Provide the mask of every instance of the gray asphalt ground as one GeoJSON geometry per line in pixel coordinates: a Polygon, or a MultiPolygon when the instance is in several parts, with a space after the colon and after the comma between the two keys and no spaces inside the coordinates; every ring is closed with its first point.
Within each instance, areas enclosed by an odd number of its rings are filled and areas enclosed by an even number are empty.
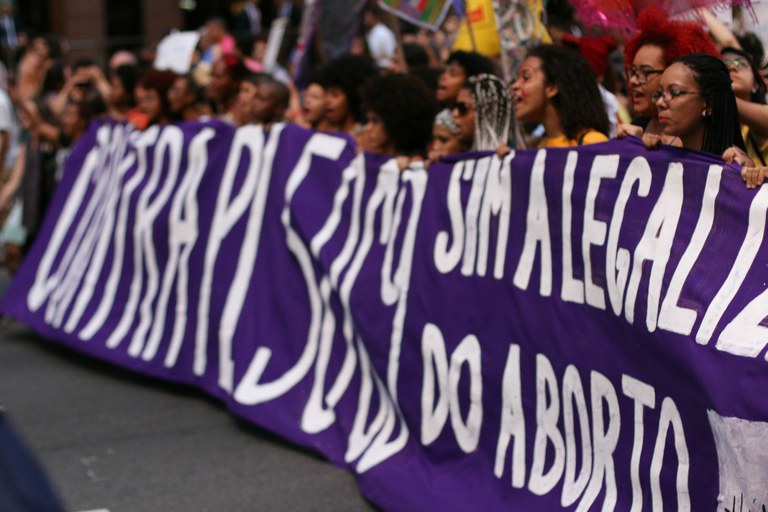
{"type": "Polygon", "coordinates": [[[270,434],[234,418],[218,403],[195,390],[150,379],[86,357],[45,341],[22,325],[12,321],[0,328],[0,405],[43,466],[69,511],[130,512],[245,512],[256,511],[367,512],[377,510],[360,495],[353,476],[313,454],[300,450],[270,434]]]}

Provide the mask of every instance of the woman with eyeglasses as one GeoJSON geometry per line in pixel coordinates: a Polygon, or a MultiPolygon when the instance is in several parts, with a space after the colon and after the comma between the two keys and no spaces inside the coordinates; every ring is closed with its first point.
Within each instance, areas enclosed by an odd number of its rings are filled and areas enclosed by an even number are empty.
{"type": "Polygon", "coordinates": [[[741,121],[741,131],[746,147],[747,153],[753,161],[765,167],[768,161],[768,108],[766,104],[766,87],[758,69],[752,61],[748,53],[738,48],[726,47],[721,50],[722,59],[729,71],[732,82],[732,88],[735,95],[741,121]]]}
{"type": "MultiPolygon", "coordinates": [[[[650,96],[659,89],[659,81],[667,65],[678,57],[693,53],[707,53],[717,57],[717,51],[709,37],[697,23],[669,20],[666,14],[660,9],[653,7],[644,10],[638,17],[638,32],[626,42],[624,55],[627,67],[625,73],[635,118],[631,125],[621,124],[617,130],[619,138],[628,135],[642,136],[644,132],[661,134],[663,127],[658,123],[656,106],[650,96]]],[[[672,138],[664,138],[665,143],[679,145],[679,141],[672,138]]]]}
{"type": "Polygon", "coordinates": [[[541,45],[531,49],[520,67],[519,78],[511,85],[517,121],[541,124],[544,129],[544,135],[537,147],[566,147],[600,142],[608,140],[610,125],[594,73],[588,62],[578,51],[567,47],[551,45],[541,45]]]}
{"type": "MultiPolygon", "coordinates": [[[[679,138],[682,148],[722,156],[728,161],[733,161],[735,154],[744,155],[733,147],[745,150],[740,128],[739,115],[728,70],[721,60],[708,54],[698,53],[684,56],[677,59],[665,70],[659,80],[659,88],[652,96],[658,113],[657,120],[665,136],[679,138]]],[[[645,133],[643,140],[647,147],[656,147],[663,142],[657,134],[645,133]]],[[[739,163],[752,163],[743,159],[739,159],[739,163]]]]}

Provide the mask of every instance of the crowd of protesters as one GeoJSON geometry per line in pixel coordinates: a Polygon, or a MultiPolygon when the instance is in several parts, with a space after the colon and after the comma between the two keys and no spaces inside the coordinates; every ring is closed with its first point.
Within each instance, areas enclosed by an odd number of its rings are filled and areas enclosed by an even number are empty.
{"type": "MultiPolygon", "coordinates": [[[[259,124],[268,132],[275,123],[292,122],[310,129],[348,135],[364,151],[397,157],[402,166],[426,167],[447,155],[470,151],[506,151],[511,147],[563,147],[602,142],[614,137],[639,136],[650,149],[666,144],[717,155],[743,165],[743,177],[751,189],[763,183],[768,155],[768,110],[763,73],[763,45],[752,33],[739,38],[703,8],[695,21],[675,21],[656,8],[649,8],[638,17],[638,31],[624,40],[585,30],[563,2],[551,18],[561,21],[550,26],[553,43],[530,47],[513,80],[502,80],[498,61],[471,51],[452,51],[458,21],[453,15],[434,33],[402,22],[384,23],[390,19],[375,4],[363,8],[359,36],[352,40],[348,54],[328,61],[317,44],[301,73],[291,65],[290,51],[280,52],[285,58],[266,69],[264,60],[267,41],[257,3],[248,1],[232,26],[214,18],[201,27],[199,43],[186,75],[153,68],[152,52],[116,51],[104,67],[89,59],[70,60],[65,43],[50,35],[20,33],[13,51],[4,51],[0,79],[0,160],[3,164],[0,192],[0,218],[6,266],[13,270],[36,233],[70,150],[94,119],[109,118],[130,123],[139,131],[153,125],[218,119],[236,126],[259,124]]],[[[7,3],[0,0],[1,14],[7,15],[7,3]]]]}

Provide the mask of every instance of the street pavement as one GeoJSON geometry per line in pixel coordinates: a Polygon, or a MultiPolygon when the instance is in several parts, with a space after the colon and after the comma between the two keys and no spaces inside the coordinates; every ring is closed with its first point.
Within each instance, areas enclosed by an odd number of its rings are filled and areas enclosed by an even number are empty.
{"type": "Polygon", "coordinates": [[[265,511],[328,512],[369,512],[377,510],[361,496],[352,475],[315,455],[295,447],[273,435],[233,417],[222,405],[196,390],[144,377],[71,351],[39,337],[24,326],[11,320],[0,327],[0,405],[47,473],[68,511],[131,512],[240,512],[265,511]]]}

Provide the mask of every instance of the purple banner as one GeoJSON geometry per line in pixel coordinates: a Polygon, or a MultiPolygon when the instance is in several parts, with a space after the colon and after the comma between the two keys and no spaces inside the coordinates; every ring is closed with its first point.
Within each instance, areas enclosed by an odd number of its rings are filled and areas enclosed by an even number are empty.
{"type": "Polygon", "coordinates": [[[7,294],[1,309],[53,340],[139,372],[196,386],[223,401],[234,413],[319,453],[355,473],[365,495],[384,510],[730,510],[741,501],[753,511],[768,503],[768,374],[766,358],[768,301],[768,244],[764,244],[768,188],[747,191],[737,171],[714,158],[670,148],[649,153],[635,138],[569,149],[516,151],[504,158],[476,153],[419,170],[400,172],[394,161],[357,153],[349,140],[279,124],[267,135],[259,128],[206,123],[135,132],[118,123],[94,126],[73,152],[39,238],[7,294]]]}

